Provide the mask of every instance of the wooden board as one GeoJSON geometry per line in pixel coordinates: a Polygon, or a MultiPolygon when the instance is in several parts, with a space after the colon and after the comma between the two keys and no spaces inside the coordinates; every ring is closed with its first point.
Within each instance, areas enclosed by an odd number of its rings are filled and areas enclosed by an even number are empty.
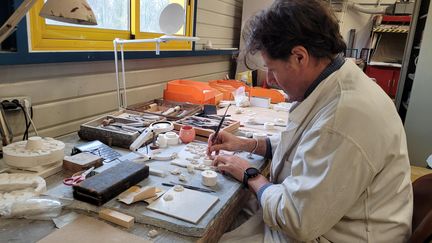
{"type": "MultiPolygon", "coordinates": [[[[224,122],[225,123],[231,122],[230,123],[230,124],[226,126],[221,128],[221,131],[229,132],[230,133],[234,133],[240,126],[240,122],[235,120],[233,120],[226,118],[224,122]]],[[[208,137],[212,134],[216,131],[212,129],[195,126],[192,125],[194,127],[196,135],[203,137],[208,137]]],[[[183,125],[190,125],[183,122],[194,117],[196,116],[192,117],[188,117],[177,121],[173,123],[174,125],[174,129],[179,131],[183,125]]],[[[220,120],[212,119],[210,120],[214,120],[214,122],[218,124],[220,120]]],[[[207,118],[199,118],[202,119],[209,119],[207,118]]]]}
{"type": "Polygon", "coordinates": [[[196,224],[213,205],[219,200],[218,197],[212,195],[208,193],[201,192],[187,189],[181,192],[174,191],[174,188],[170,188],[162,197],[150,204],[147,208],[182,220],[192,223],[196,224]],[[173,196],[173,200],[167,202],[164,198],[164,196],[170,194],[173,196]]]}
{"type": "Polygon", "coordinates": [[[165,118],[159,115],[157,120],[149,119],[144,118],[150,115],[134,111],[127,110],[123,110],[111,115],[103,116],[96,119],[80,125],[80,130],[77,132],[81,139],[90,141],[94,140],[98,140],[110,146],[116,146],[124,148],[128,148],[139,135],[140,133],[136,131],[131,131],[123,130],[120,128],[109,128],[110,126],[105,127],[101,126],[104,120],[109,119],[113,120],[117,123],[121,123],[126,125],[129,123],[142,122],[148,125],[156,121],[166,120],[165,118]],[[132,118],[128,118],[128,116],[142,118],[142,120],[136,120],[132,118]]]}
{"type": "Polygon", "coordinates": [[[103,222],[96,219],[81,215],[79,218],[58,230],[55,231],[39,241],[37,243],[55,243],[59,242],[66,243],[75,243],[79,242],[82,243],[105,242],[122,243],[126,242],[131,243],[136,243],[151,242],[147,240],[121,230],[111,226],[103,222]]]}
{"type": "Polygon", "coordinates": [[[178,102],[163,100],[163,98],[158,98],[160,99],[155,99],[147,102],[135,104],[127,107],[127,109],[139,112],[152,114],[165,117],[170,121],[173,121],[201,112],[202,108],[200,105],[182,102],[178,102]],[[161,114],[170,108],[175,108],[173,107],[180,106],[180,110],[171,114],[167,115],[161,114]],[[150,106],[152,104],[156,104],[155,110],[152,110],[150,106]]]}

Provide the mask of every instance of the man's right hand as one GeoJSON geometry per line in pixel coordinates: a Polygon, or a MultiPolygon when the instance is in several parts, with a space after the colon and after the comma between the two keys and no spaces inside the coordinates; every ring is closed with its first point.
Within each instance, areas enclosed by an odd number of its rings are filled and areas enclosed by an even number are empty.
{"type": "Polygon", "coordinates": [[[210,156],[214,151],[218,155],[220,150],[235,151],[241,151],[248,147],[245,143],[249,142],[248,141],[247,139],[242,139],[232,134],[222,131],[220,131],[217,136],[213,144],[212,140],[215,134],[211,134],[208,140],[208,147],[207,154],[210,156]]]}

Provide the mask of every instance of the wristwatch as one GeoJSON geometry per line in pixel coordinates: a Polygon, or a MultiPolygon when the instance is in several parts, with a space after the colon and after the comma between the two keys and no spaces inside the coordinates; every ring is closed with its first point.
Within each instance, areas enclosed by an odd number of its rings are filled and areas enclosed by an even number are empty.
{"type": "Polygon", "coordinates": [[[251,168],[247,168],[244,172],[243,181],[242,181],[244,188],[249,188],[248,184],[248,180],[251,178],[257,177],[260,173],[259,170],[253,167],[249,167],[251,168]]]}

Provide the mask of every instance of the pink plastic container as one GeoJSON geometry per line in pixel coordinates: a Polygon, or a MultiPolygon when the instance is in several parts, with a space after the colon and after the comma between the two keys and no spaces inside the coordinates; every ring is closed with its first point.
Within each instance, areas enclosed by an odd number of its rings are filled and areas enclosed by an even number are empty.
{"type": "Polygon", "coordinates": [[[186,126],[182,126],[180,130],[179,135],[180,138],[183,143],[189,143],[195,140],[195,130],[192,126],[184,125],[186,126]]]}

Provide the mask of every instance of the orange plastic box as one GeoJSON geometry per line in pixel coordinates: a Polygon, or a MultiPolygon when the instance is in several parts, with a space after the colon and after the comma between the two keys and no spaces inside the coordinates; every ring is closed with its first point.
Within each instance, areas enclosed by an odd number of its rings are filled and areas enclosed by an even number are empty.
{"type": "Polygon", "coordinates": [[[276,103],[285,102],[285,98],[282,93],[275,89],[269,89],[258,87],[253,87],[252,89],[251,87],[250,95],[254,97],[264,97],[269,98],[271,99],[271,103],[276,103]]]}
{"type": "Polygon", "coordinates": [[[244,83],[240,81],[236,80],[213,80],[215,81],[210,81],[210,83],[215,83],[219,85],[228,85],[236,89],[237,89],[242,86],[245,87],[245,92],[249,92],[250,88],[249,86],[248,86],[244,83]]]}
{"type": "MultiPolygon", "coordinates": [[[[218,86],[224,88],[227,84],[235,89],[237,89],[240,87],[245,87],[245,92],[249,92],[250,96],[271,98],[271,103],[276,103],[285,102],[285,98],[282,93],[275,89],[270,89],[258,87],[250,87],[248,86],[244,83],[240,81],[236,80],[213,80],[215,81],[210,81],[210,85],[218,89],[220,89],[215,86],[218,86]]],[[[220,91],[224,93],[224,98],[225,100],[225,95],[224,91],[220,90],[220,91]]]]}
{"type": "Polygon", "coordinates": [[[167,100],[181,102],[187,102],[195,104],[209,104],[218,105],[223,98],[223,94],[217,90],[213,88],[207,83],[189,80],[174,80],[169,82],[168,82],[166,87],[164,91],[164,99],[167,100]]]}
{"type": "Polygon", "coordinates": [[[212,80],[214,81],[209,81],[209,85],[213,88],[217,89],[219,91],[223,94],[223,99],[226,100],[234,100],[234,97],[233,92],[237,89],[232,86],[219,81],[224,81],[222,80],[212,80]]]}

